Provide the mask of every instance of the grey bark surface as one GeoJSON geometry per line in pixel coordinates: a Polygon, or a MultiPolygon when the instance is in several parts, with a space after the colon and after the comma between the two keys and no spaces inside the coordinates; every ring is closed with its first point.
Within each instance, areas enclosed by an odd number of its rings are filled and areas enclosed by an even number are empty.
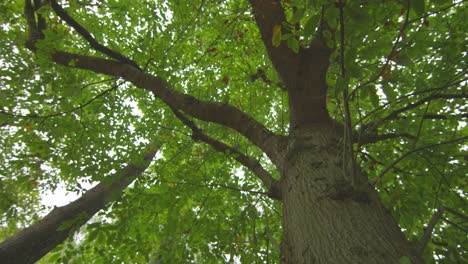
{"type": "MultiPolygon", "coordinates": [[[[399,263],[399,259],[404,256],[410,257],[411,253],[410,247],[405,237],[392,217],[381,204],[374,190],[368,187],[366,178],[358,171],[350,172],[352,167],[346,161],[347,167],[343,166],[343,156],[340,146],[339,135],[332,133],[334,124],[330,122],[329,124],[320,123],[315,126],[297,131],[291,135],[281,183],[283,207],[283,238],[281,248],[281,263],[289,264],[312,263],[399,263]]],[[[419,262],[415,258],[413,263],[419,262]]]]}

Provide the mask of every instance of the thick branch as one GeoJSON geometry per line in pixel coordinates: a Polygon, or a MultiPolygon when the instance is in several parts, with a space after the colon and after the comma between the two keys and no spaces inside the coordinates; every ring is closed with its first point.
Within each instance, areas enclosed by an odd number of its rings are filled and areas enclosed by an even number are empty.
{"type": "Polygon", "coordinates": [[[272,39],[273,39],[273,31],[275,26],[279,26],[283,27],[283,23],[287,21],[286,20],[284,10],[279,0],[272,0],[268,1],[262,0],[250,0],[253,11],[262,39],[273,62],[276,63],[282,62],[287,56],[292,57],[294,54],[292,50],[288,47],[285,41],[282,41],[280,47],[274,47],[272,39]]]}
{"type": "Polygon", "coordinates": [[[261,36],[270,58],[283,80],[287,80],[286,73],[288,67],[297,66],[297,56],[287,45],[285,41],[282,41],[278,47],[273,46],[273,35],[274,27],[277,26],[283,27],[283,23],[286,19],[283,8],[279,0],[271,0],[267,1],[263,0],[250,0],[256,22],[260,31],[261,36]]]}
{"type": "Polygon", "coordinates": [[[42,38],[43,36],[41,30],[38,26],[38,24],[35,17],[34,10],[31,0],[25,0],[25,4],[24,13],[28,27],[28,39],[26,43],[27,48],[34,51],[36,48],[35,49],[35,44],[37,40],[42,38]]]}
{"type": "Polygon", "coordinates": [[[84,38],[85,38],[92,48],[108,56],[124,63],[126,63],[136,68],[141,71],[141,69],[136,62],[109,48],[108,48],[101,44],[82,26],[69,15],[55,0],[51,0],[51,5],[56,14],[75,30],[84,38]]]}
{"type": "Polygon", "coordinates": [[[93,188],[89,190],[78,199],[62,207],[56,207],[46,216],[36,223],[24,229],[13,236],[7,239],[0,244],[0,258],[3,264],[30,263],[34,263],[66,239],[69,234],[85,223],[95,214],[104,207],[107,203],[124,189],[139,175],[148,167],[157,151],[153,148],[146,153],[142,154],[144,158],[144,163],[139,165],[131,164],[127,165],[120,171],[113,175],[114,180],[111,184],[102,182],[93,188]]]}
{"type": "Polygon", "coordinates": [[[314,38],[307,48],[299,48],[297,55],[288,45],[286,41],[281,41],[277,48],[273,44],[273,39],[278,32],[285,33],[290,33],[284,27],[286,20],[283,8],[280,0],[250,0],[253,11],[261,36],[273,65],[284,83],[289,94],[290,118],[290,130],[313,126],[316,122],[328,122],[330,119],[326,106],[326,92],[327,88],[326,79],[326,73],[328,69],[330,55],[332,51],[320,37],[314,38]]]}
{"type": "Polygon", "coordinates": [[[219,103],[199,100],[189,95],[173,90],[167,82],[161,78],[142,72],[135,68],[127,64],[120,62],[96,57],[80,55],[64,52],[55,52],[52,57],[54,62],[67,66],[72,66],[76,68],[90,70],[95,72],[113,76],[120,77],[133,83],[138,87],[151,91],[154,95],[158,97],[171,107],[182,111],[193,117],[201,120],[220,124],[233,129],[242,134],[254,144],[263,150],[277,165],[282,163],[282,158],[278,154],[278,150],[283,142],[283,138],[273,133],[247,114],[236,108],[228,104],[219,103]]]}
{"type": "Polygon", "coordinates": [[[195,123],[186,118],[183,114],[178,111],[173,109],[174,114],[187,126],[192,130],[192,136],[194,140],[202,141],[212,146],[216,150],[222,153],[229,153],[233,154],[233,158],[256,174],[260,180],[261,180],[268,191],[269,197],[280,200],[281,198],[278,181],[273,178],[261,165],[261,164],[253,159],[234,148],[205,134],[202,130],[197,127],[195,123]]]}
{"type": "MultiPolygon", "coordinates": [[[[84,36],[93,47],[110,56],[118,60],[118,61],[89,56],[79,55],[66,52],[58,51],[52,54],[52,60],[56,63],[81,69],[90,70],[95,72],[123,78],[133,83],[138,87],[148,90],[161,99],[172,108],[178,109],[198,119],[206,121],[220,124],[235,130],[240,133],[261,149],[279,166],[282,162],[282,156],[279,151],[284,141],[282,137],[276,135],[267,129],[261,124],[245,113],[231,105],[205,101],[201,101],[189,95],[178,92],[172,89],[168,83],[163,79],[143,72],[130,61],[122,55],[105,47],[96,41],[86,30],[70,17],[58,5],[53,8],[83,36],[84,36]]],[[[28,21],[32,20],[29,26],[34,30],[36,27],[34,23],[34,13],[30,4],[25,9],[25,15],[28,21]]],[[[34,44],[37,39],[29,39],[33,47],[27,47],[34,51],[34,44]]],[[[25,0],[27,5],[29,0],[25,0]]]]}

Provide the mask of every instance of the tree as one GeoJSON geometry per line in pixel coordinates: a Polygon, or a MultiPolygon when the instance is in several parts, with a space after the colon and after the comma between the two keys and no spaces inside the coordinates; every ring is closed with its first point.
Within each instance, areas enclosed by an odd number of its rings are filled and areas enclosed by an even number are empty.
{"type": "Polygon", "coordinates": [[[465,176],[467,159],[466,104],[467,59],[465,34],[467,10],[464,1],[431,0],[359,1],[281,1],[277,0],[223,1],[85,1],[28,0],[1,4],[2,39],[1,116],[2,163],[0,173],[3,242],[0,246],[0,259],[12,263],[31,263],[46,255],[44,262],[90,263],[213,263],[224,262],[263,263],[450,263],[467,261],[467,229],[465,176]],[[40,220],[40,194],[62,183],[69,190],[84,193],[81,199],[56,209],[40,220]],[[81,186],[82,182],[100,182],[88,192],[81,186]]]}

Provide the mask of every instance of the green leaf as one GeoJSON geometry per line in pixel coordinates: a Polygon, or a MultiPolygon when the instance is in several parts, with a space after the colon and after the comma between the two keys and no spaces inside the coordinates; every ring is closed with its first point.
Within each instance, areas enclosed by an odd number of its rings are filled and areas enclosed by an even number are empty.
{"type": "Polygon", "coordinates": [[[425,0],[410,0],[410,6],[416,14],[418,16],[423,16],[425,12],[425,0]]]}
{"type": "Polygon", "coordinates": [[[336,29],[338,25],[339,17],[339,10],[335,5],[331,5],[326,9],[325,14],[325,16],[327,20],[327,22],[331,28],[336,29]]]}
{"type": "Polygon", "coordinates": [[[336,92],[337,96],[343,92],[345,90],[343,89],[348,89],[349,82],[349,78],[344,78],[340,77],[337,79],[336,86],[336,92]]]}
{"type": "Polygon", "coordinates": [[[273,46],[278,48],[281,43],[282,35],[281,29],[281,25],[275,25],[273,29],[272,42],[273,46]]]}
{"type": "Polygon", "coordinates": [[[386,82],[384,84],[383,82],[382,89],[383,91],[389,101],[393,101],[396,100],[397,96],[397,92],[386,82]]]}
{"type": "Polygon", "coordinates": [[[377,90],[375,86],[376,85],[368,85],[365,87],[368,91],[369,97],[371,102],[374,107],[379,107],[380,103],[380,100],[377,94],[377,90]]]}
{"type": "Polygon", "coordinates": [[[318,15],[314,15],[314,16],[309,17],[307,21],[304,26],[304,34],[306,38],[310,37],[315,33],[319,20],[320,17],[318,15]]]}
{"type": "Polygon", "coordinates": [[[305,9],[303,8],[298,8],[294,14],[293,15],[291,24],[292,23],[297,23],[303,18],[305,13],[305,9]]]}
{"type": "Polygon", "coordinates": [[[410,264],[412,263],[409,257],[407,256],[403,256],[399,259],[399,263],[402,264],[410,264]]]}
{"type": "Polygon", "coordinates": [[[293,53],[297,53],[299,52],[299,48],[300,48],[298,40],[293,36],[287,39],[287,43],[288,47],[292,49],[295,52],[293,53]]]}
{"type": "Polygon", "coordinates": [[[53,10],[50,4],[46,4],[42,5],[37,11],[39,15],[40,14],[44,16],[46,16],[51,13],[53,13],[53,10]]]}

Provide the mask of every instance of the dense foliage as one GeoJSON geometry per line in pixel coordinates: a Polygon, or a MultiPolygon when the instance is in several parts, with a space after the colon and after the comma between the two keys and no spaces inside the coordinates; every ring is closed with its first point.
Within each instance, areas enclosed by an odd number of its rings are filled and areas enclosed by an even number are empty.
{"type": "MultiPolygon", "coordinates": [[[[236,260],[245,263],[272,263],[278,261],[281,232],[281,205],[262,194],[262,184],[251,171],[240,166],[229,152],[222,153],[192,139],[190,129],[174,116],[166,104],[151,94],[122,79],[55,64],[49,56],[56,50],[101,57],[105,56],[96,51],[46,4],[38,10],[48,26],[34,53],[26,48],[28,28],[23,13],[24,1],[0,2],[0,159],[0,199],[1,239],[36,221],[50,209],[40,205],[41,196],[63,185],[70,192],[84,193],[83,183],[112,181],[111,174],[136,159],[138,153],[150,143],[163,144],[149,169],[89,223],[46,257],[45,262],[84,263],[147,263],[158,258],[163,263],[218,263],[236,260]]],[[[328,26],[327,45],[335,48],[327,77],[328,89],[327,108],[336,120],[344,123],[345,109],[343,90],[349,90],[349,112],[357,142],[354,146],[357,161],[377,188],[381,198],[411,241],[421,238],[429,221],[438,208],[450,208],[437,223],[425,255],[427,263],[459,263],[468,261],[466,181],[467,154],[466,136],[468,59],[466,33],[468,12],[465,1],[433,0],[347,1],[344,11],[344,47],[340,41],[339,9],[332,0],[306,1],[282,0],[289,21],[275,28],[274,46],[284,40],[292,50],[297,51],[308,44],[325,16],[328,26]],[[375,133],[375,137],[360,143],[359,138],[363,131],[375,133]],[[340,55],[340,47],[344,52],[344,61],[340,55]]],[[[175,89],[203,100],[227,103],[239,108],[276,133],[287,135],[289,119],[287,94],[266,53],[248,1],[229,0],[215,1],[196,0],[184,1],[74,0],[61,2],[67,13],[88,30],[98,42],[131,58],[147,72],[163,78],[175,89]]],[[[258,160],[277,179],[280,174],[259,149],[233,130],[208,122],[194,121],[205,133],[258,160]]]]}

